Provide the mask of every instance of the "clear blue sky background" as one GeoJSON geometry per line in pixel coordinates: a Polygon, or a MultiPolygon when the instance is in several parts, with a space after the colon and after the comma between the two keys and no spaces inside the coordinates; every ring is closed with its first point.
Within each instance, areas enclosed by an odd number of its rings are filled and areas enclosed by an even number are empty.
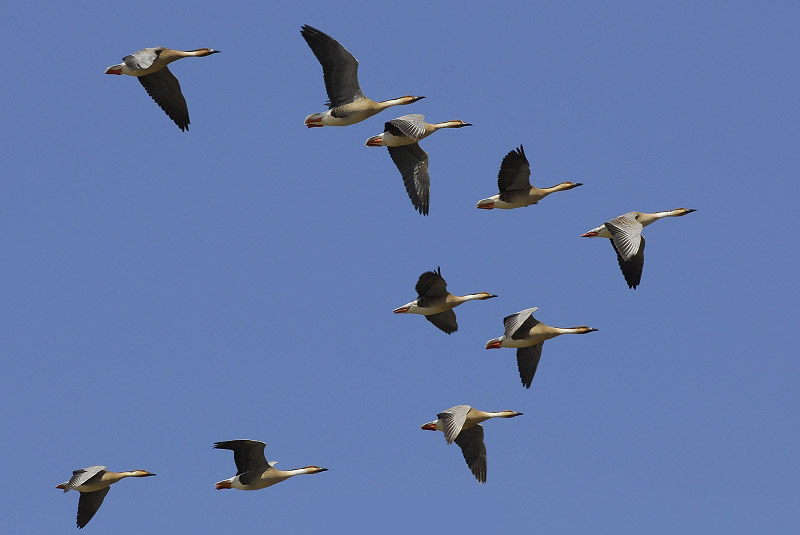
{"type": "Polygon", "coordinates": [[[2,160],[2,375],[3,529],[10,533],[73,533],[78,495],[54,489],[75,469],[101,463],[114,470],[149,469],[159,476],[116,484],[86,533],[217,533],[252,529],[273,533],[511,533],[797,533],[799,472],[797,315],[798,51],[797,2],[348,3],[302,2],[288,9],[257,2],[198,2],[11,3],[3,9],[2,160]],[[341,41],[360,61],[360,86],[376,101],[414,93],[428,98],[349,127],[306,130],[303,117],[326,108],[321,68],[298,32],[302,24],[314,25],[341,41]],[[414,212],[386,150],[364,147],[366,137],[382,132],[384,121],[406,113],[422,113],[432,122],[461,118],[475,127],[438,133],[421,144],[430,153],[431,209],[427,219],[414,212]],[[104,76],[103,69],[140,48],[160,45],[181,49],[216,48],[223,54],[173,64],[190,108],[191,131],[182,134],[131,77],[104,76]],[[600,332],[548,341],[531,391],[520,387],[513,350],[484,351],[485,340],[501,334],[503,316],[535,305],[539,320],[557,326],[592,325],[600,332]],[[649,226],[643,284],[629,291],[608,242],[580,238],[581,233],[629,210],[660,211],[685,206],[698,212],[649,226]],[[486,422],[488,483],[477,484],[454,445],[418,428],[441,410],[463,402],[485,410],[514,409],[524,417],[486,422]],[[256,492],[214,491],[213,483],[236,473],[231,453],[212,450],[213,441],[258,438],[283,469],[315,464],[331,469],[256,492]],[[534,184],[546,187],[568,179],[586,184],[523,210],[480,212],[474,202],[494,193],[501,157],[522,142],[532,163],[534,184]],[[394,316],[390,310],[413,299],[417,276],[438,265],[454,293],[493,291],[499,298],[458,307],[459,332],[449,337],[418,316],[394,316]]]}

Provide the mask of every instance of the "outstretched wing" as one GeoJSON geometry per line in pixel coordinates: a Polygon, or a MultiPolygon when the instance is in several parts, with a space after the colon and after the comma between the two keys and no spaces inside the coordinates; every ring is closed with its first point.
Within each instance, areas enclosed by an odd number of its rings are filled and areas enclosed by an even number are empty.
{"type": "Polygon", "coordinates": [[[627,214],[606,222],[605,226],[612,235],[611,243],[617,255],[618,262],[629,288],[635,289],[640,282],[644,261],[645,240],[641,234],[643,227],[641,223],[627,214]]]}
{"type": "Polygon", "coordinates": [[[416,143],[388,148],[390,156],[401,173],[406,190],[411,201],[420,214],[427,215],[429,210],[430,180],[428,172],[428,154],[416,143]]]}
{"type": "Polygon", "coordinates": [[[359,85],[357,73],[358,69],[358,61],[337,41],[323,32],[305,24],[301,29],[301,34],[322,66],[325,86],[329,101],[327,105],[332,108],[347,104],[364,97],[359,85]]]}
{"type": "Polygon", "coordinates": [[[99,490],[91,492],[81,492],[78,505],[77,520],[77,527],[81,528],[85,527],[95,514],[102,504],[105,497],[110,490],[110,486],[109,486],[99,490]]]}
{"type": "MultiPolygon", "coordinates": [[[[415,286],[415,290],[419,299],[428,297],[441,299],[447,296],[447,284],[445,280],[441,275],[439,266],[436,271],[428,271],[421,274],[415,286]]],[[[419,306],[425,306],[423,303],[419,306]]]]}
{"type": "Polygon", "coordinates": [[[151,67],[163,49],[163,47],[159,47],[157,48],[146,48],[135,53],[124,57],[123,61],[130,70],[144,70],[151,67]]]}
{"type": "Polygon", "coordinates": [[[181,90],[180,85],[178,80],[167,67],[165,67],[157,71],[147,75],[137,77],[143,87],[158,105],[179,128],[183,131],[187,130],[190,123],[187,104],[181,90]]]}
{"type": "Polygon", "coordinates": [[[503,158],[498,175],[498,188],[502,198],[502,194],[508,191],[521,190],[530,190],[531,186],[530,181],[530,167],[521,144],[519,148],[511,151],[503,158]]]}
{"type": "Polygon", "coordinates": [[[385,125],[386,129],[390,131],[394,135],[402,135],[417,141],[423,137],[425,133],[424,115],[420,114],[408,114],[389,121],[385,125]],[[396,128],[396,131],[391,129],[391,127],[396,128]]]}
{"type": "Polygon", "coordinates": [[[463,431],[456,437],[455,441],[461,449],[465,460],[471,471],[477,480],[481,483],[486,483],[487,465],[486,449],[484,441],[484,430],[481,424],[475,426],[463,431]]]}
{"type": "Polygon", "coordinates": [[[439,313],[427,315],[424,316],[426,319],[438,328],[448,334],[458,331],[458,327],[455,312],[451,309],[439,313]]]}
{"type": "Polygon", "coordinates": [[[533,307],[505,317],[504,320],[504,328],[506,338],[517,339],[521,339],[525,338],[524,333],[530,330],[538,321],[533,318],[532,313],[539,309],[537,307],[533,307]]]}
{"type": "Polygon", "coordinates": [[[234,459],[237,469],[237,475],[243,474],[250,471],[263,472],[270,468],[266,460],[264,452],[266,444],[260,441],[243,439],[229,441],[217,442],[213,445],[215,449],[225,449],[234,451],[234,459]]]}
{"type": "Polygon", "coordinates": [[[437,414],[437,418],[442,421],[443,431],[447,443],[450,444],[455,440],[461,431],[466,419],[467,414],[471,408],[469,405],[457,405],[437,414]]]}
{"type": "Polygon", "coordinates": [[[539,363],[544,342],[530,346],[517,349],[517,360],[519,373],[522,383],[525,388],[530,388],[539,363]]]}
{"type": "Polygon", "coordinates": [[[104,466],[93,466],[82,469],[74,470],[71,479],[64,485],[64,492],[82,485],[98,474],[104,471],[106,467],[104,466]]]}

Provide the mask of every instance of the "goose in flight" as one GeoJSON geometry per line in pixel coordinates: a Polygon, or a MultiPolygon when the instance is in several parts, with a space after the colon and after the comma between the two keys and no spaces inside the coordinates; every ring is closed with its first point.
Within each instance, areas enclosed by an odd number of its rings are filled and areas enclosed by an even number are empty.
{"type": "Polygon", "coordinates": [[[475,409],[467,405],[458,405],[437,414],[437,420],[422,425],[421,429],[434,431],[439,430],[443,431],[447,444],[455,442],[461,448],[463,456],[472,473],[480,483],[485,483],[487,472],[487,460],[483,426],[479,423],[492,418],[509,418],[519,416],[523,413],[508,410],[499,412],[486,412],[475,409]]]}
{"type": "Polygon", "coordinates": [[[185,57],[204,57],[221,51],[205,48],[188,51],[174,50],[163,47],[154,48],[146,48],[135,53],[124,57],[122,63],[108,67],[104,73],[108,74],[136,76],[141,84],[157,104],[178,127],[183,131],[187,130],[190,123],[187,104],[182,93],[178,79],[172,74],[167,65],[172,62],[185,57]]]}
{"type": "Polygon", "coordinates": [[[93,517],[102,504],[106,495],[109,491],[111,485],[126,477],[144,477],[157,475],[144,470],[137,470],[121,472],[107,471],[105,466],[93,466],[73,471],[71,479],[67,482],[59,484],[56,488],[63,489],[65,493],[73,489],[77,490],[80,494],[77,516],[77,527],[80,529],[86,526],[93,517]]]}
{"type": "Polygon", "coordinates": [[[315,474],[329,469],[316,466],[309,466],[285,471],[274,468],[278,461],[267,462],[264,452],[265,443],[257,440],[239,439],[214,443],[214,449],[232,450],[234,454],[234,460],[237,470],[237,474],[230,478],[217,482],[215,486],[217,490],[232,488],[242,490],[259,490],[281,482],[293,476],[304,474],[315,474]]]}
{"type": "Polygon", "coordinates": [[[309,128],[327,126],[344,126],[354,124],[364,120],[391,106],[410,104],[424,98],[423,96],[405,96],[385,101],[377,102],[365,97],[360,88],[358,80],[358,61],[337,41],[323,32],[305,24],[301,29],[301,34],[322,66],[325,86],[328,98],[329,111],[308,115],[305,120],[305,125],[309,128]]]}
{"type": "Polygon", "coordinates": [[[453,295],[447,291],[447,283],[441,275],[439,266],[436,271],[429,271],[421,274],[415,287],[418,297],[417,299],[393,310],[394,314],[406,313],[421,314],[436,327],[448,334],[455,332],[458,328],[455,314],[453,308],[465,302],[472,300],[485,300],[498,296],[485,292],[474,293],[461,296],[453,295]]]}
{"type": "Polygon", "coordinates": [[[544,188],[538,188],[531,185],[530,180],[530,167],[529,162],[525,155],[522,144],[518,149],[512,150],[503,158],[499,172],[497,181],[500,194],[478,201],[477,208],[482,209],[510,209],[537,204],[541,199],[554,192],[568,190],[583,185],[582,183],[570,182],[563,182],[555,186],[544,188]]]}
{"type": "Polygon", "coordinates": [[[460,120],[455,120],[438,123],[428,123],[424,121],[424,115],[418,114],[409,114],[392,120],[385,123],[384,132],[380,134],[367,139],[366,146],[387,146],[389,154],[402,176],[406,190],[413,205],[421,215],[428,215],[429,210],[430,180],[428,172],[428,154],[418,145],[418,141],[443,128],[459,128],[473,125],[460,120]]]}
{"type": "Polygon", "coordinates": [[[695,209],[677,208],[677,209],[653,213],[629,212],[611,220],[583,234],[582,237],[598,237],[610,239],[613,248],[617,255],[619,265],[629,288],[634,289],[640,284],[644,261],[645,240],[641,233],[643,228],[662,218],[683,216],[696,211],[695,209]]]}
{"type": "Polygon", "coordinates": [[[533,307],[508,316],[503,319],[505,333],[500,337],[489,340],[486,344],[486,349],[492,349],[504,347],[517,348],[517,360],[519,373],[524,388],[530,388],[534,376],[540,360],[543,344],[547,340],[563,334],[583,334],[596,331],[599,329],[585,326],[566,328],[553,327],[539,322],[532,315],[539,307],[533,307]]]}

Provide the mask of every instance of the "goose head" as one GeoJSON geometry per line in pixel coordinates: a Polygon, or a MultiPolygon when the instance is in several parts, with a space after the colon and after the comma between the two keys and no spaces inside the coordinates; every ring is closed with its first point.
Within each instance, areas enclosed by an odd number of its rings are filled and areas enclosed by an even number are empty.
{"type": "Polygon", "coordinates": [[[194,54],[199,57],[204,57],[213,54],[221,52],[220,50],[216,50],[209,48],[203,48],[190,51],[190,52],[196,53],[194,54]]]}
{"type": "Polygon", "coordinates": [[[321,472],[328,471],[328,470],[329,469],[316,466],[305,466],[307,467],[302,468],[308,472],[306,473],[313,474],[321,472]]]}

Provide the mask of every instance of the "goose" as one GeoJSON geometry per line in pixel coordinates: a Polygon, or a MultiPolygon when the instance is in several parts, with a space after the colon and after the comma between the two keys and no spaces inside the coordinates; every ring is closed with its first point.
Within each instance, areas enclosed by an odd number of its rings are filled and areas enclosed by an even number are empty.
{"type": "Polygon", "coordinates": [[[329,108],[327,112],[308,115],[305,120],[305,125],[309,128],[327,126],[345,126],[354,124],[364,120],[391,106],[411,104],[426,97],[423,96],[406,96],[379,102],[374,101],[364,96],[360,88],[357,75],[358,61],[337,41],[323,32],[308,25],[302,25],[301,34],[322,66],[325,86],[329,101],[325,103],[329,108]]]}
{"type": "Polygon", "coordinates": [[[643,228],[664,217],[676,217],[683,216],[696,211],[695,209],[678,208],[671,210],[652,213],[635,212],[629,212],[611,220],[581,235],[583,237],[598,237],[610,239],[613,248],[617,255],[619,265],[629,288],[634,289],[640,284],[644,261],[645,240],[641,233],[643,228]]]}
{"type": "Polygon", "coordinates": [[[208,48],[187,51],[175,50],[160,46],[152,48],[146,48],[123,58],[123,63],[111,66],[106,69],[105,74],[126,75],[136,76],[146,91],[173,122],[183,131],[187,130],[190,123],[187,104],[182,93],[178,79],[172,74],[167,65],[172,62],[185,57],[204,57],[221,51],[208,48]]]}
{"type": "Polygon", "coordinates": [[[440,272],[440,267],[435,271],[428,271],[420,275],[415,287],[419,298],[393,310],[394,314],[408,313],[424,315],[426,319],[445,333],[450,334],[458,330],[456,318],[453,308],[465,302],[472,300],[485,300],[498,296],[486,292],[482,292],[458,296],[452,294],[447,291],[447,284],[440,272]]]}
{"type": "Polygon", "coordinates": [[[564,182],[548,188],[538,188],[531,185],[530,180],[530,166],[521,144],[518,149],[512,150],[503,158],[499,172],[497,181],[500,194],[478,201],[477,208],[482,209],[512,209],[536,204],[542,199],[553,192],[569,190],[584,184],[571,182],[564,182]]]}
{"type": "Polygon", "coordinates": [[[447,444],[454,442],[461,448],[466,463],[479,483],[486,483],[487,466],[486,451],[483,426],[479,423],[492,418],[511,418],[524,414],[509,410],[497,412],[486,412],[475,409],[467,405],[458,405],[437,414],[437,420],[422,425],[421,429],[434,431],[439,430],[443,431],[447,444]]]}
{"type": "Polygon", "coordinates": [[[316,466],[309,466],[285,471],[274,468],[278,461],[267,462],[264,453],[265,443],[258,440],[238,439],[229,441],[215,442],[213,448],[218,449],[232,450],[234,454],[234,459],[237,469],[237,474],[233,477],[217,482],[215,486],[217,490],[227,489],[252,490],[259,490],[281,482],[293,476],[304,474],[314,474],[326,471],[329,469],[316,466]]]}
{"type": "Polygon", "coordinates": [[[494,349],[504,347],[517,348],[517,360],[520,377],[524,387],[529,389],[538,366],[544,341],[563,334],[583,334],[596,331],[599,329],[585,326],[566,328],[553,327],[539,322],[532,315],[539,307],[533,307],[505,317],[503,321],[505,333],[500,337],[487,341],[485,349],[494,349]]]}
{"type": "Polygon", "coordinates": [[[384,133],[366,139],[366,147],[387,146],[390,156],[400,172],[404,182],[406,190],[413,205],[422,215],[428,215],[429,203],[430,181],[428,171],[428,154],[418,145],[418,141],[443,128],[460,128],[473,125],[460,120],[453,120],[440,123],[428,123],[424,121],[424,115],[418,114],[408,114],[384,123],[384,133]]]}
{"type": "Polygon", "coordinates": [[[102,504],[105,497],[109,491],[111,485],[126,477],[142,477],[155,476],[156,474],[143,470],[138,470],[119,472],[107,471],[105,466],[92,466],[74,471],[71,479],[67,482],[59,484],[56,488],[63,489],[65,493],[72,489],[79,491],[80,495],[77,516],[77,526],[80,530],[88,524],[102,504]]]}

